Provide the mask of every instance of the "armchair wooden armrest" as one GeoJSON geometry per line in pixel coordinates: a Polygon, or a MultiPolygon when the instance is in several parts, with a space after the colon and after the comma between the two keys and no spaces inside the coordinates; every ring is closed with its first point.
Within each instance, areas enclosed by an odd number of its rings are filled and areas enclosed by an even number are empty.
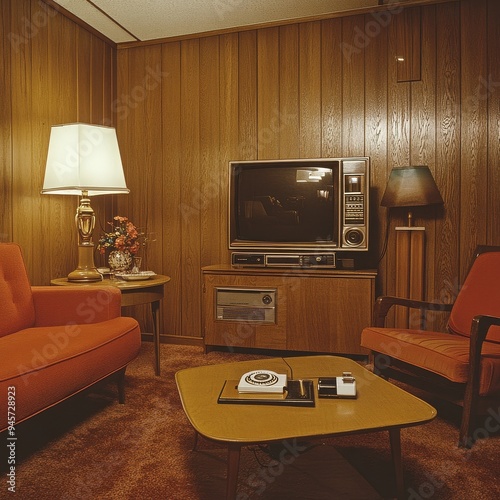
{"type": "Polygon", "coordinates": [[[373,313],[374,327],[384,327],[386,316],[393,305],[398,305],[421,310],[423,316],[426,311],[431,311],[450,312],[454,304],[448,304],[424,301],[412,299],[390,296],[379,296],[376,300],[373,313]]]}
{"type": "Polygon", "coordinates": [[[470,362],[470,379],[475,380],[477,377],[477,382],[479,385],[480,366],[481,352],[483,343],[485,340],[490,327],[495,325],[500,327],[500,318],[486,315],[478,315],[473,318],[471,326],[469,358],[470,362]]]}
{"type": "Polygon", "coordinates": [[[500,318],[486,315],[478,315],[473,318],[471,328],[469,351],[469,376],[464,395],[464,414],[461,425],[460,440],[459,445],[471,448],[472,444],[470,433],[470,428],[474,426],[474,415],[473,410],[478,404],[480,396],[479,397],[481,366],[481,353],[483,343],[491,326],[495,325],[500,327],[500,318]]]}

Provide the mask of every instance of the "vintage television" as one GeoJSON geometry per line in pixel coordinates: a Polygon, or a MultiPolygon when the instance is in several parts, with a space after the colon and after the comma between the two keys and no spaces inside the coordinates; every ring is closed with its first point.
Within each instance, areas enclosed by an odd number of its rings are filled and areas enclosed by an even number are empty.
{"type": "Polygon", "coordinates": [[[356,267],[354,255],[369,250],[369,157],[351,157],[343,158],[250,161],[230,161],[229,166],[229,247],[232,251],[232,265],[237,266],[330,267],[356,267]],[[341,255],[345,265],[338,263],[341,255]]]}

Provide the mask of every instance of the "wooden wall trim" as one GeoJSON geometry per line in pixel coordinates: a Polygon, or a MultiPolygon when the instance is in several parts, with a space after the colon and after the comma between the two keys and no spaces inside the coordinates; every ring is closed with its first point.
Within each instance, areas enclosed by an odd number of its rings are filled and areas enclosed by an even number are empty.
{"type": "Polygon", "coordinates": [[[355,15],[372,14],[382,13],[386,11],[396,11],[402,8],[419,5],[426,5],[451,2],[455,2],[458,0],[405,0],[400,2],[396,1],[392,1],[388,4],[367,8],[363,8],[314,16],[310,16],[285,20],[254,24],[246,26],[241,26],[209,31],[175,36],[143,41],[131,42],[122,42],[117,44],[117,49],[129,49],[143,46],[147,46],[204,37],[217,36],[234,33],[240,33],[247,31],[259,30],[318,21],[348,17],[355,15]]]}
{"type": "Polygon", "coordinates": [[[100,32],[92,26],[81,19],[65,8],[63,6],[52,0],[40,0],[46,4],[59,13],[63,14],[67,18],[71,20],[76,24],[87,31],[93,35],[97,37],[112,47],[116,49],[118,45],[112,40],[100,32]]]}

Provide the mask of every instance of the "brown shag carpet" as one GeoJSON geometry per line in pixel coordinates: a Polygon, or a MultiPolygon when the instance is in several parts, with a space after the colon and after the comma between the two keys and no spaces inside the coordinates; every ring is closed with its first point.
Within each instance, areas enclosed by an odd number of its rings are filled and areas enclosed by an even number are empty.
{"type": "MultiPolygon", "coordinates": [[[[225,498],[225,450],[220,445],[201,439],[196,452],[192,450],[194,434],[182,410],[174,379],[175,372],[186,367],[264,357],[252,354],[213,352],[206,354],[199,347],[162,345],[162,376],[154,376],[152,343],[143,343],[140,355],[129,367],[127,373],[127,400],[125,405],[118,405],[114,383],[107,382],[17,426],[16,473],[16,494],[9,494],[6,473],[7,453],[4,435],[0,461],[1,475],[0,498],[35,499],[154,499],[187,500],[225,498]]],[[[273,459],[282,450],[256,446],[243,449],[239,478],[238,499],[359,499],[392,498],[392,477],[388,433],[374,433],[298,443],[301,454],[289,454],[285,464],[273,459]]],[[[500,435],[482,439],[469,451],[457,447],[459,412],[430,400],[438,409],[438,418],[429,424],[402,430],[402,450],[408,500],[433,499],[491,499],[500,497],[500,435]]],[[[489,421],[500,426],[499,409],[493,409],[497,419],[489,421]]]]}

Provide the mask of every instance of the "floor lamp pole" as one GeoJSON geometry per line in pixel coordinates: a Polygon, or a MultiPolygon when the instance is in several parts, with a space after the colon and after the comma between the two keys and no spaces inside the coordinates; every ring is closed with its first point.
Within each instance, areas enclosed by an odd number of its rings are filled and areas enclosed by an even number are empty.
{"type": "MultiPolygon", "coordinates": [[[[425,240],[425,227],[396,227],[396,285],[395,296],[419,300],[424,300],[424,276],[425,262],[424,258],[425,240]]],[[[397,306],[395,316],[395,326],[401,328],[418,328],[418,325],[414,325],[410,324],[410,318],[409,309],[397,306]]]]}

